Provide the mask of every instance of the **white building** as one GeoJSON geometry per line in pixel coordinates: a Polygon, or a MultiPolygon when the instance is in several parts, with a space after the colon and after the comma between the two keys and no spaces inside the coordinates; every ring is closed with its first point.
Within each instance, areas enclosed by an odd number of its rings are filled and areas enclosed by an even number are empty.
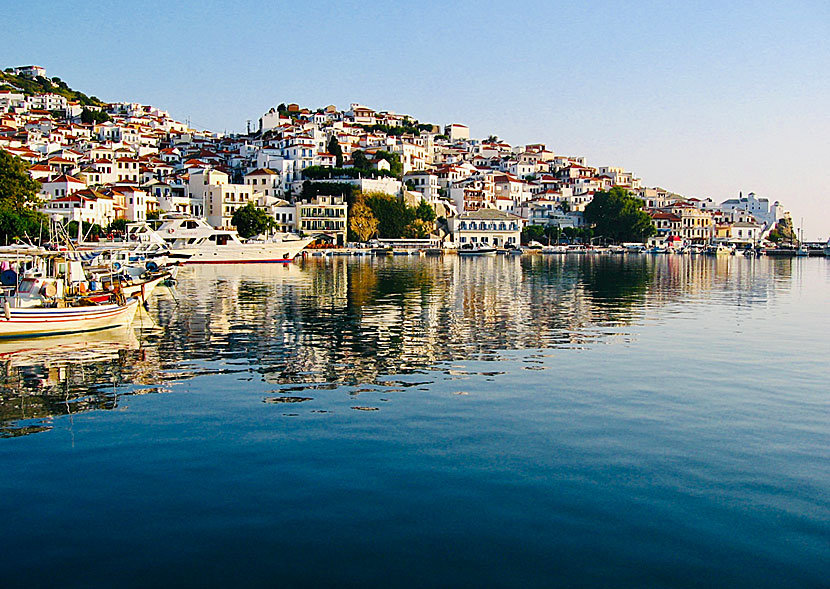
{"type": "Polygon", "coordinates": [[[469,244],[477,244],[496,247],[519,246],[524,220],[516,215],[494,209],[480,209],[475,211],[466,212],[448,220],[451,233],[456,244],[462,246],[469,244]]]}
{"type": "Polygon", "coordinates": [[[736,209],[742,209],[753,215],[758,220],[769,225],[773,225],[783,218],[787,216],[786,212],[777,200],[771,206],[767,198],[758,198],[754,193],[750,192],[746,197],[742,196],[736,199],[730,199],[721,203],[720,208],[724,212],[736,209]]]}
{"type": "Polygon", "coordinates": [[[322,234],[328,236],[337,245],[345,245],[347,228],[347,206],[342,197],[320,195],[308,203],[302,202],[296,204],[296,224],[299,231],[308,235],[322,234]]]}
{"type": "Polygon", "coordinates": [[[469,129],[467,126],[459,124],[450,124],[445,127],[445,133],[453,142],[461,140],[469,140],[470,136],[469,129]]]}
{"type": "Polygon", "coordinates": [[[86,189],[87,185],[81,180],[69,175],[62,174],[46,182],[42,183],[41,196],[48,200],[68,196],[80,190],[86,189]]]}
{"type": "Polygon", "coordinates": [[[39,94],[27,97],[26,102],[28,109],[33,110],[47,110],[52,111],[56,110],[65,111],[68,105],[67,99],[63,96],[57,94],[48,93],[44,94],[39,94]]]}

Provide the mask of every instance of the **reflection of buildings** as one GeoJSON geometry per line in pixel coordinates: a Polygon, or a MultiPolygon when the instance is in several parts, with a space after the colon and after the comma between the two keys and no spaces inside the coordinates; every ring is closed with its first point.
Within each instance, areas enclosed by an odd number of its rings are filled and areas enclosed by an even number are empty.
{"type": "Polygon", "coordinates": [[[12,356],[0,354],[6,370],[0,391],[0,435],[17,435],[48,426],[41,420],[50,416],[115,407],[125,384],[153,384],[226,370],[246,371],[275,384],[313,383],[323,387],[377,382],[380,378],[430,368],[443,361],[496,358],[501,350],[581,346],[624,334],[627,326],[672,305],[683,305],[691,299],[753,303],[765,301],[778,288],[777,281],[790,279],[793,259],[746,259],[739,257],[565,255],[505,256],[485,258],[446,257],[312,258],[289,265],[211,265],[186,268],[180,273],[176,299],[163,292],[149,301],[158,326],[143,336],[142,344],[130,337],[86,345],[81,356],[65,341],[66,358],[54,356],[55,340],[43,340],[44,350],[15,350],[12,356]]]}
{"type": "Polygon", "coordinates": [[[680,300],[693,293],[722,289],[740,297],[751,291],[764,298],[770,288],[768,274],[757,269],[755,260],[670,256],[552,256],[469,258],[450,256],[434,258],[312,258],[287,266],[197,268],[181,278],[181,305],[168,322],[187,327],[169,332],[176,345],[164,345],[175,357],[218,358],[244,363],[274,383],[362,383],[374,381],[378,376],[429,367],[439,361],[484,357],[500,350],[582,345],[640,319],[649,308],[680,300]]]}

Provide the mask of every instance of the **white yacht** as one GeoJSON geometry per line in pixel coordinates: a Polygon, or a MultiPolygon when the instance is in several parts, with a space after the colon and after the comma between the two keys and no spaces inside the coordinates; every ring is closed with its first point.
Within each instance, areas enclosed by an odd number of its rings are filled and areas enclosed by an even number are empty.
{"type": "Polygon", "coordinates": [[[162,223],[156,232],[170,247],[171,256],[182,255],[187,257],[185,264],[204,263],[244,263],[289,262],[314,239],[303,238],[295,234],[278,234],[265,241],[242,241],[235,230],[214,228],[204,220],[180,214],[169,214],[162,217],[162,223]]]}

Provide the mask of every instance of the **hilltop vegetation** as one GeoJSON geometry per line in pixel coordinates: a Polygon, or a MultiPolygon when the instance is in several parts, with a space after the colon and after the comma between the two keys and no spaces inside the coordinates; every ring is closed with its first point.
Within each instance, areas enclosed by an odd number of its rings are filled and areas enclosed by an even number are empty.
{"type": "Polygon", "coordinates": [[[10,68],[0,72],[0,90],[18,91],[28,96],[37,94],[50,93],[61,95],[71,101],[78,101],[81,105],[102,107],[106,104],[95,96],[88,96],[82,92],[71,89],[64,81],[57,77],[49,79],[39,76],[32,78],[14,75],[10,68]]]}

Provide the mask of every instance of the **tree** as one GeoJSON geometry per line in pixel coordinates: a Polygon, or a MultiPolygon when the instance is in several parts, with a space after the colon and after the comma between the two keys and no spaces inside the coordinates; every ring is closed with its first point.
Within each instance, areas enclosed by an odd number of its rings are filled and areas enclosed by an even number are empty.
{"type": "Polygon", "coordinates": [[[48,233],[49,223],[48,217],[42,213],[26,207],[20,208],[12,207],[6,204],[0,204],[0,242],[8,244],[20,241],[27,241],[36,242],[48,233]]]}
{"type": "Polygon", "coordinates": [[[405,228],[415,217],[414,208],[406,206],[402,200],[393,195],[376,192],[366,194],[365,203],[371,210],[378,222],[378,233],[381,238],[401,238],[405,228]]]}
{"type": "Polygon", "coordinates": [[[390,165],[390,170],[391,174],[398,178],[402,176],[403,172],[403,166],[400,158],[400,154],[380,150],[375,154],[377,158],[385,159],[390,165]]]}
{"type": "Polygon", "coordinates": [[[36,240],[41,234],[43,229],[49,227],[47,216],[34,209],[41,201],[38,195],[41,188],[40,183],[30,177],[28,172],[29,166],[23,160],[0,149],[0,239],[7,244],[28,237],[32,240],[36,240]]]}
{"type": "Polygon", "coordinates": [[[107,233],[118,232],[122,233],[126,231],[127,220],[123,218],[113,220],[108,226],[107,229],[107,233]]]}
{"type": "Polygon", "coordinates": [[[252,202],[248,202],[246,205],[236,210],[232,217],[231,222],[236,228],[240,236],[246,239],[266,232],[275,226],[275,220],[264,212],[256,208],[252,202]]]}
{"type": "Polygon", "coordinates": [[[778,220],[778,222],[769,234],[767,238],[769,241],[776,242],[792,242],[796,239],[791,218],[783,218],[778,220]]]}
{"type": "Polygon", "coordinates": [[[642,242],[656,233],[656,229],[650,217],[642,209],[642,201],[632,195],[626,190],[620,187],[614,187],[609,191],[595,193],[593,200],[585,207],[584,218],[587,223],[594,226],[596,234],[617,242],[632,241],[642,242]]]}
{"type": "Polygon", "coordinates": [[[367,170],[371,169],[371,164],[365,154],[361,150],[357,150],[352,153],[353,164],[354,168],[361,170],[367,170]]]}
{"type": "MultiPolygon", "coordinates": [[[[82,237],[85,239],[98,239],[104,232],[103,228],[96,224],[92,224],[86,221],[83,221],[82,228],[82,237]]],[[[71,221],[64,226],[67,235],[71,238],[77,237],[78,233],[78,221],[71,221]]]]}
{"type": "Polygon", "coordinates": [[[356,241],[365,242],[377,233],[378,227],[378,220],[366,204],[362,198],[354,204],[349,212],[349,228],[353,235],[356,241]]]}
{"type": "Polygon", "coordinates": [[[527,244],[533,241],[541,242],[544,238],[545,234],[545,227],[538,225],[526,225],[521,232],[521,241],[523,244],[527,244]]]}
{"type": "Polygon", "coordinates": [[[342,149],[336,137],[332,136],[327,146],[328,153],[330,153],[335,156],[336,160],[335,166],[338,168],[342,168],[343,164],[343,154],[342,149]]]}
{"type": "Polygon", "coordinates": [[[41,184],[32,178],[28,172],[29,166],[23,160],[0,149],[0,204],[14,208],[31,207],[39,205],[42,200],[37,196],[41,189],[41,184]]]}
{"type": "Polygon", "coordinates": [[[417,217],[406,226],[403,231],[403,237],[418,239],[425,239],[429,237],[433,229],[433,224],[417,217]]]}
{"type": "Polygon", "coordinates": [[[85,124],[90,124],[107,122],[112,120],[110,116],[106,113],[102,111],[97,111],[85,108],[83,108],[81,115],[81,122],[85,124]]]}
{"type": "Polygon", "coordinates": [[[415,209],[415,217],[426,222],[431,223],[435,221],[436,217],[436,213],[434,208],[425,200],[421,200],[421,201],[415,209]]]}

